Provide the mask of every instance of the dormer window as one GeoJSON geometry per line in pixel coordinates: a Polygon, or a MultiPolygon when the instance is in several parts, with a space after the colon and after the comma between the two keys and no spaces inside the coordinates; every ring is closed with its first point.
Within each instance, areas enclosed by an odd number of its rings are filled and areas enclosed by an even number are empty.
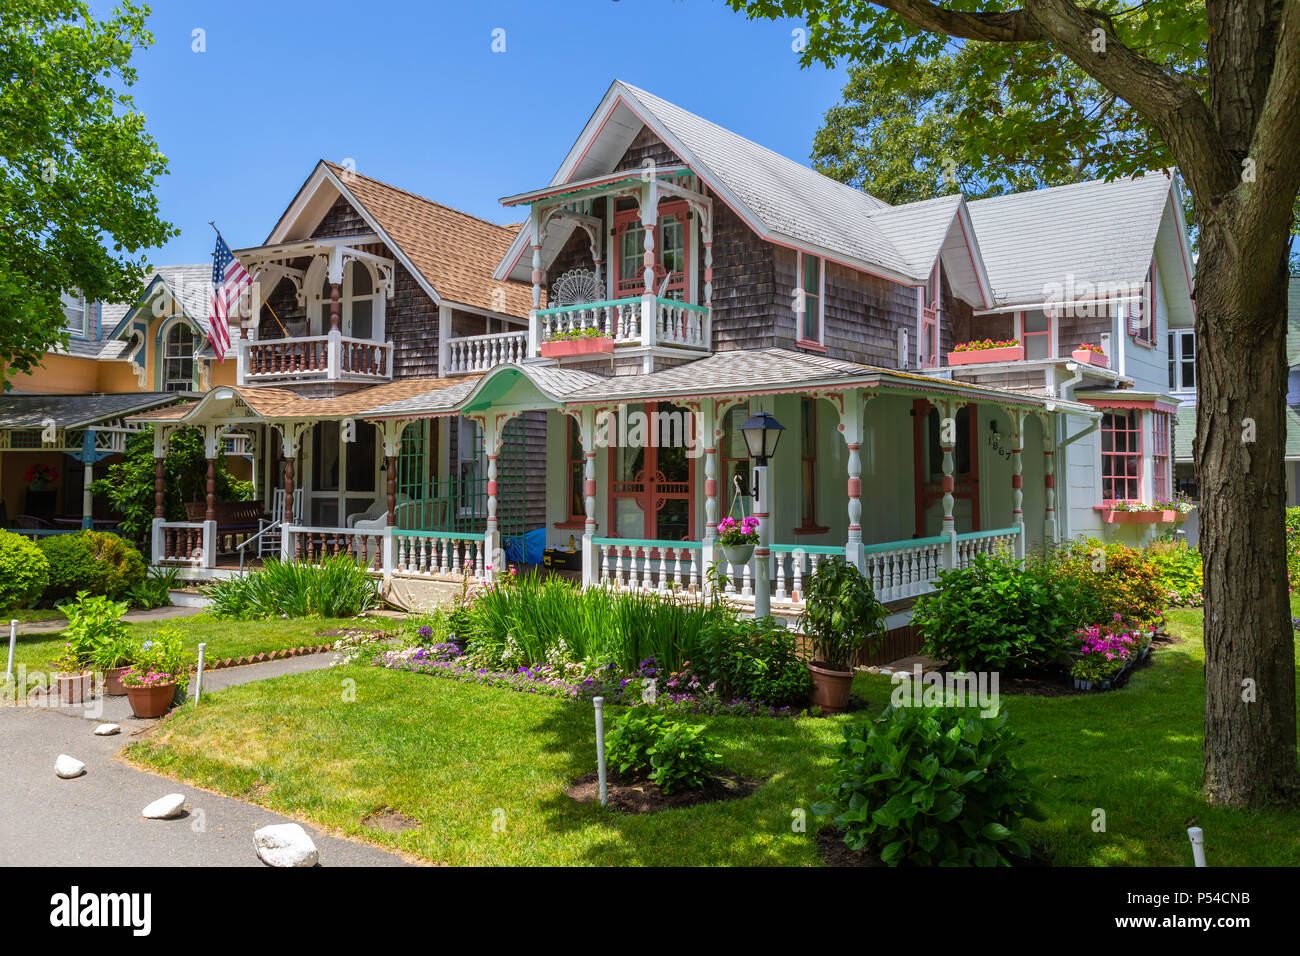
{"type": "Polygon", "coordinates": [[[176,321],[167,332],[164,343],[162,391],[172,392],[194,390],[194,369],[195,335],[189,324],[183,321],[176,321]]]}

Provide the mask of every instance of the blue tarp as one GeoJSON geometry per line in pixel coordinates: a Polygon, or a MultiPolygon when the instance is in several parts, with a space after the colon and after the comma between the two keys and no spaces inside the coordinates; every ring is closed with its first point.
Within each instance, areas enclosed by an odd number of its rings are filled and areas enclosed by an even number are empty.
{"type": "Polygon", "coordinates": [[[522,537],[517,536],[505,539],[505,553],[508,561],[539,565],[543,564],[543,553],[545,549],[546,537],[546,528],[538,528],[525,533],[522,537]]]}

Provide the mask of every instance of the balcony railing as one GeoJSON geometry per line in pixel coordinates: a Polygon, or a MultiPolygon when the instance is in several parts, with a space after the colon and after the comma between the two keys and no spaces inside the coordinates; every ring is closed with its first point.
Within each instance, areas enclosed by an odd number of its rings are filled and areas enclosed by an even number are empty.
{"type": "Polygon", "coordinates": [[[454,375],[484,372],[497,365],[509,363],[517,364],[527,357],[528,347],[528,332],[522,330],[510,332],[453,338],[445,342],[445,374],[454,375]]]}
{"type": "Polygon", "coordinates": [[[242,385],[274,382],[333,381],[386,381],[392,378],[392,343],[349,337],[333,333],[328,335],[262,340],[237,340],[239,363],[238,382],[242,385]]]}
{"type": "Polygon", "coordinates": [[[711,345],[711,309],[673,299],[644,295],[642,296],[538,310],[536,331],[538,343],[549,341],[558,335],[585,332],[595,330],[614,341],[614,346],[663,346],[708,351],[711,345]]]}

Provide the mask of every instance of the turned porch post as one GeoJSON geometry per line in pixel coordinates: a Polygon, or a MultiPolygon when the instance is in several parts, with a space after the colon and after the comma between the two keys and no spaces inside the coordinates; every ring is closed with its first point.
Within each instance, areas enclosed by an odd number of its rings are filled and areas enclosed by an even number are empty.
{"type": "Polygon", "coordinates": [[[169,438],[169,430],[160,425],[155,425],[153,433],[153,449],[155,464],[155,508],[151,531],[151,555],[155,564],[165,556],[162,525],[165,519],[164,498],[164,464],[169,438]]]}
{"type": "Polygon", "coordinates": [[[290,529],[300,517],[295,512],[294,502],[295,494],[295,462],[302,434],[306,426],[300,423],[288,423],[277,426],[281,436],[282,455],[284,464],[284,504],[281,531],[281,559],[286,561],[302,556],[301,542],[296,533],[291,536],[290,529]]]}
{"type": "Polygon", "coordinates": [[[530,312],[528,350],[529,357],[537,357],[540,353],[540,344],[543,338],[538,315],[541,305],[541,290],[546,277],[542,267],[542,245],[545,235],[542,225],[542,211],[535,205],[530,208],[530,238],[531,260],[532,304],[530,312]]]}
{"type": "Polygon", "coordinates": [[[327,277],[330,287],[330,327],[328,331],[327,370],[327,377],[332,380],[340,379],[342,368],[346,365],[340,326],[340,295],[344,272],[344,266],[341,247],[336,246],[330,251],[327,277]]]}
{"type": "Polygon", "coordinates": [[[408,423],[404,420],[383,420],[379,425],[382,439],[386,473],[386,504],[385,527],[381,542],[381,553],[382,568],[385,579],[390,578],[397,566],[396,539],[395,535],[398,480],[398,465],[401,448],[402,435],[408,423]]]}
{"type": "Polygon", "coordinates": [[[579,409],[580,438],[584,457],[584,500],[585,516],[582,551],[582,582],[584,587],[598,583],[600,578],[599,554],[594,542],[598,527],[596,516],[596,407],[585,406],[579,409]]]}
{"type": "Polygon", "coordinates": [[[940,414],[939,431],[943,476],[941,482],[943,513],[941,534],[948,539],[945,545],[945,568],[951,570],[957,567],[956,535],[954,510],[955,504],[954,492],[955,486],[954,476],[956,435],[956,402],[949,400],[943,400],[936,403],[940,414]]]}
{"type": "Polygon", "coordinates": [[[164,456],[155,455],[154,502],[154,517],[161,520],[165,517],[164,510],[164,464],[165,460],[164,456]]]}
{"type": "Polygon", "coordinates": [[[1011,455],[1012,471],[1011,480],[1013,507],[1012,512],[1013,525],[1018,529],[1018,536],[1015,548],[1015,557],[1024,560],[1026,552],[1026,537],[1023,513],[1023,466],[1022,459],[1025,412],[1021,409],[1016,409],[1009,412],[1013,430],[1011,455]]]}
{"type": "Polygon", "coordinates": [[[1045,415],[1039,418],[1042,425],[1044,452],[1044,480],[1045,500],[1044,541],[1045,546],[1050,546],[1055,542],[1057,534],[1055,478],[1055,421],[1051,416],[1045,415]]]}
{"type": "Polygon", "coordinates": [[[94,479],[93,466],[96,459],[95,436],[95,429],[88,429],[83,433],[82,448],[82,461],[84,470],[83,479],[83,505],[82,528],[86,530],[93,529],[93,497],[92,486],[94,479]]]}
{"type": "Polygon", "coordinates": [[[857,391],[851,391],[844,394],[840,428],[848,449],[846,490],[848,519],[848,534],[845,550],[846,561],[865,573],[865,555],[861,523],[862,508],[861,499],[861,447],[864,429],[864,394],[857,391]]]}
{"type": "Polygon", "coordinates": [[[645,174],[649,177],[643,187],[640,203],[640,222],[643,228],[643,280],[644,284],[641,306],[641,334],[643,346],[651,347],[657,344],[657,310],[655,280],[656,251],[655,246],[655,232],[658,220],[658,206],[660,198],[658,180],[654,178],[653,169],[648,169],[645,174]]]}
{"type": "Polygon", "coordinates": [[[696,440],[704,443],[705,489],[705,527],[701,550],[701,584],[705,594],[712,594],[713,582],[710,570],[716,567],[717,527],[719,517],[717,440],[720,434],[718,418],[719,403],[714,400],[702,400],[698,415],[696,440]]]}
{"type": "Polygon", "coordinates": [[[206,506],[203,536],[204,567],[215,567],[217,550],[216,493],[216,461],[220,451],[221,435],[224,427],[217,425],[206,425],[204,429],[204,438],[206,465],[206,506]]]}

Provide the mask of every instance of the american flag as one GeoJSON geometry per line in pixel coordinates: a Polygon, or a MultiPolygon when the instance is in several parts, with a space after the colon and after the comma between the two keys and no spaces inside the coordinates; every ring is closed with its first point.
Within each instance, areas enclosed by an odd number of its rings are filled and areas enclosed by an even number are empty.
{"type": "Polygon", "coordinates": [[[231,342],[229,316],[243,291],[252,284],[251,277],[218,233],[217,240],[213,255],[212,290],[209,311],[209,337],[213,350],[219,361],[224,360],[224,354],[229,350],[231,342]]]}

